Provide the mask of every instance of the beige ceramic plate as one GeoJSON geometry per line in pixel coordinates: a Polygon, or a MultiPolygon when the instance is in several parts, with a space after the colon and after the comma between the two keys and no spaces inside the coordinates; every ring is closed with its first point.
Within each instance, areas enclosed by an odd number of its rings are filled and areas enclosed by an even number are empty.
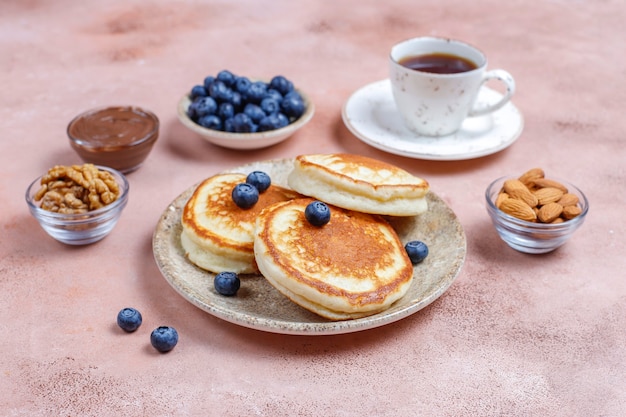
{"type": "MultiPolygon", "coordinates": [[[[186,259],[180,243],[181,226],[180,221],[182,209],[196,187],[192,186],[176,198],[165,210],[157,225],[153,238],[153,251],[158,267],[170,285],[186,299],[201,309],[217,317],[242,326],[270,332],[288,334],[322,335],[346,333],[373,328],[391,323],[406,317],[424,308],[436,299],[452,284],[462,267],[466,252],[466,240],[462,227],[452,210],[437,196],[431,191],[427,196],[430,210],[420,216],[389,219],[404,243],[413,240],[423,240],[429,247],[429,256],[420,264],[414,266],[414,280],[407,294],[386,311],[369,317],[348,321],[332,322],[313,314],[293,303],[277,291],[261,275],[243,276],[240,290],[235,297],[220,296],[213,288],[214,274],[198,269],[186,259]]],[[[285,185],[287,176],[292,169],[292,159],[259,162],[233,169],[231,172],[249,173],[254,170],[262,170],[268,173],[275,184],[285,185]]]]}

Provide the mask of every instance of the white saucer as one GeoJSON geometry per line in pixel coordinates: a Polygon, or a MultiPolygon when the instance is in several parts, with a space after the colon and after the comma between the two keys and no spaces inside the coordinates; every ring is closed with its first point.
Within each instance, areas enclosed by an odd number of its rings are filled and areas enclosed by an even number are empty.
{"type": "MultiPolygon", "coordinates": [[[[502,150],[511,145],[521,134],[523,127],[523,117],[515,106],[510,102],[499,110],[489,115],[467,119],[459,131],[451,135],[436,138],[417,135],[406,128],[396,109],[392,94],[390,81],[386,79],[366,85],[352,94],[345,104],[342,113],[344,123],[352,133],[364,142],[374,147],[390,153],[418,159],[450,161],[470,159],[489,155],[502,150]]],[[[502,94],[483,85],[479,93],[478,104],[496,101],[502,94]]]]}

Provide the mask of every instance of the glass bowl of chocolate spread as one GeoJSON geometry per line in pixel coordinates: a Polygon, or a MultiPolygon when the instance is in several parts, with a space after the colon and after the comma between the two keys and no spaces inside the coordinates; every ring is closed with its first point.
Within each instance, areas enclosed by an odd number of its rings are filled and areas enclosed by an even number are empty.
{"type": "Polygon", "coordinates": [[[89,110],[76,116],[68,125],[67,132],[72,147],[83,161],[94,164],[113,168],[124,173],[129,173],[139,168],[146,159],[158,137],[159,131],[159,120],[152,112],[133,106],[111,106],[89,110]]]}

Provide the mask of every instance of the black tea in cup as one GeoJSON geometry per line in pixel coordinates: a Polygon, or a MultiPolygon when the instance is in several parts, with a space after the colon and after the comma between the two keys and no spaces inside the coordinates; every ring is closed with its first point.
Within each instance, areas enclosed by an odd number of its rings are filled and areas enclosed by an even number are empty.
{"type": "Polygon", "coordinates": [[[475,63],[465,58],[456,55],[443,53],[432,53],[428,54],[418,55],[405,57],[399,60],[399,64],[411,69],[423,72],[442,74],[452,74],[465,72],[473,70],[478,67],[475,63]]]}

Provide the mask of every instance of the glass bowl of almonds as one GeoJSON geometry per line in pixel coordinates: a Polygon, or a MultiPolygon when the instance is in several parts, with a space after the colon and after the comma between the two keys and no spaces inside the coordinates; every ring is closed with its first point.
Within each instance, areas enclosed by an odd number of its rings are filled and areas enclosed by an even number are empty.
{"type": "Polygon", "coordinates": [[[55,166],[32,182],[27,189],[25,197],[30,211],[45,231],[56,240],[69,245],[84,245],[96,242],[108,235],[115,226],[128,200],[129,184],[124,175],[115,169],[86,163],[85,165],[55,166]]]}
{"type": "Polygon", "coordinates": [[[514,176],[501,177],[490,184],[485,193],[488,212],[500,238],[516,251],[532,254],[538,254],[550,252],[563,245],[583,223],[589,208],[588,200],[582,191],[572,184],[560,179],[547,177],[542,168],[532,168],[518,177],[514,176]]]}

